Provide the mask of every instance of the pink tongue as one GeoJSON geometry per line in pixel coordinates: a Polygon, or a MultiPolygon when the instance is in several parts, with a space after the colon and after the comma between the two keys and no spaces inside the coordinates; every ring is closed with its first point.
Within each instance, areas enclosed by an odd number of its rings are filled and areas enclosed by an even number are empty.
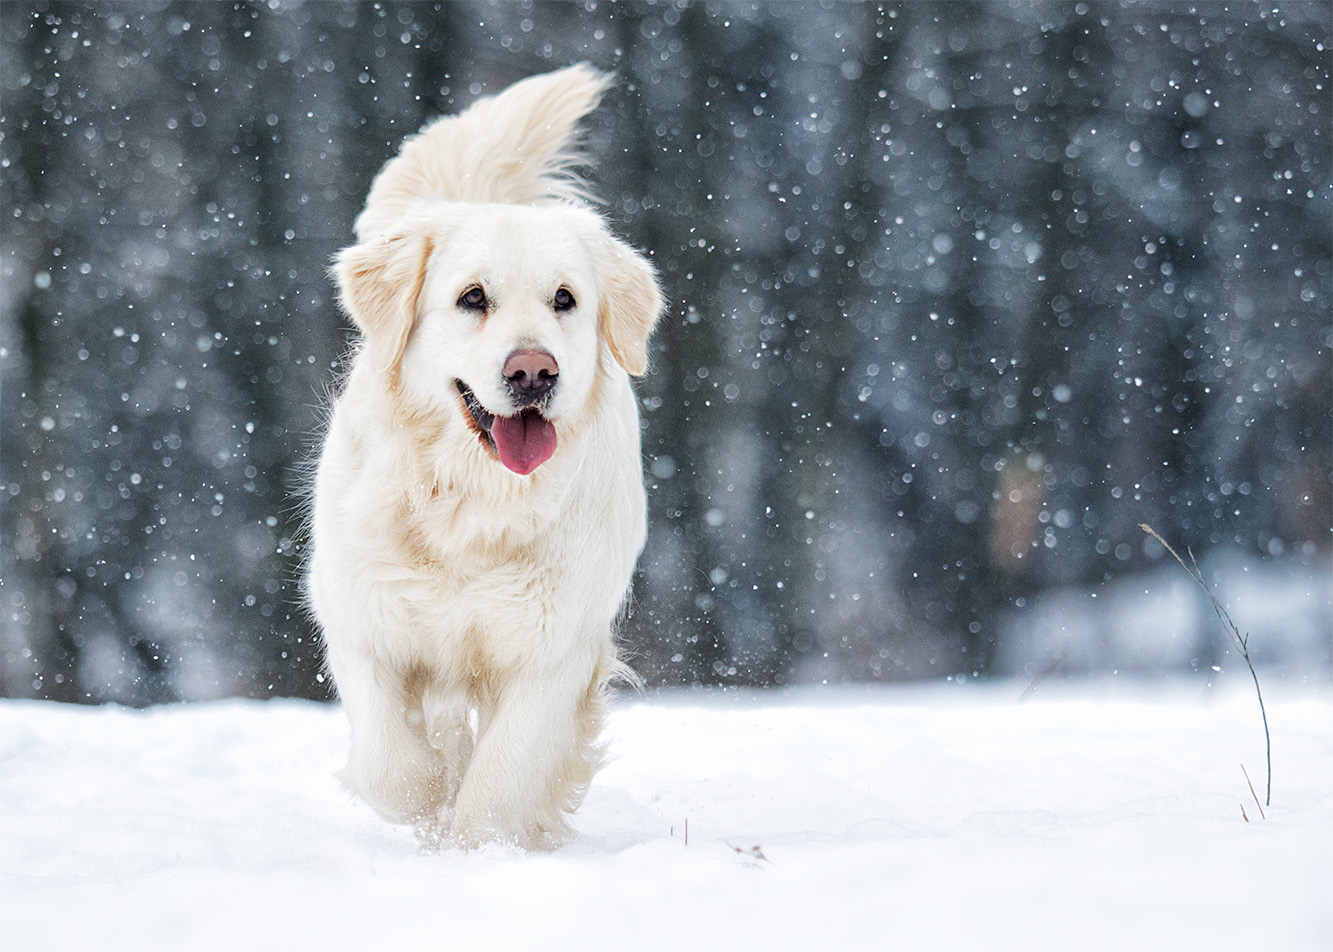
{"type": "Polygon", "coordinates": [[[526,411],[516,416],[495,418],[490,431],[501,461],[510,471],[526,476],[551,457],[556,448],[556,434],[553,425],[536,411],[526,411]]]}

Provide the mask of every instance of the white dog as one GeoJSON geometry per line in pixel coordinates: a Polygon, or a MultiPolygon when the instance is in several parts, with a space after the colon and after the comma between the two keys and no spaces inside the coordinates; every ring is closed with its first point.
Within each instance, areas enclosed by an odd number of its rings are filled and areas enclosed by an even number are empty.
{"type": "Polygon", "coordinates": [[[629,672],[618,660],[612,631],[646,534],[639,419],[628,375],[645,373],[648,339],[662,307],[653,269],[584,204],[585,184],[576,177],[578,121],[596,106],[610,79],[585,65],[524,80],[412,135],[377,176],[356,226],[357,243],[338,254],[333,271],[344,306],[363,336],[332,414],[315,481],[308,593],[353,735],[345,782],[386,818],[411,823],[435,841],[466,847],[495,840],[539,847],[560,843],[596,769],[607,682],[629,672]]]}

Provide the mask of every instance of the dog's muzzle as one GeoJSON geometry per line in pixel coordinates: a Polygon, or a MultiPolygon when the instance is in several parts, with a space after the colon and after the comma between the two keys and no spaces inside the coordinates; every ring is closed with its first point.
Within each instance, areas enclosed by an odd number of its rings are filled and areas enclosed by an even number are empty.
{"type": "Polygon", "coordinates": [[[549,396],[552,384],[548,382],[528,405],[512,416],[496,416],[485,409],[470,388],[458,379],[456,385],[482,444],[492,451],[506,468],[520,475],[528,475],[554,454],[557,442],[555,427],[543,414],[541,409],[549,396]]]}

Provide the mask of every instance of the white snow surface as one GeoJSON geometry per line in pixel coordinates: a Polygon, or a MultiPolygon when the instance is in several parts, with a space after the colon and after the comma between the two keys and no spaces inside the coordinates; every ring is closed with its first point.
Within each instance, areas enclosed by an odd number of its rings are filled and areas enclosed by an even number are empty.
{"type": "Polygon", "coordinates": [[[1273,801],[1262,820],[1240,764],[1264,798],[1264,739],[1254,692],[1232,676],[1227,685],[1206,689],[1177,682],[1043,687],[1020,702],[1022,683],[791,690],[786,692],[666,691],[619,698],[609,722],[613,759],[598,777],[578,818],[582,838],[553,854],[492,846],[469,853],[425,851],[409,830],[385,824],[341,789],[334,775],[345,755],[348,728],[338,707],[291,701],[231,701],[133,710],[0,702],[0,942],[6,950],[469,949],[1093,949],[1333,950],[1333,691],[1328,684],[1269,684],[1265,698],[1273,735],[1273,801]]]}

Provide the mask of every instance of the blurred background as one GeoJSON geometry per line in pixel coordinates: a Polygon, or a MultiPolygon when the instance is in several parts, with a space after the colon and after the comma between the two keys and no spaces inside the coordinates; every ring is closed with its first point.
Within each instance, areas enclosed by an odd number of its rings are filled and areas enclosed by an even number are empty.
{"type": "Polygon", "coordinates": [[[1330,6],[1326,3],[349,3],[272,1],[251,3],[7,2],[0,6],[0,695],[133,704],[237,695],[329,697],[317,640],[300,604],[303,477],[350,333],[326,274],[378,169],[408,133],[522,77],[586,59],[621,79],[587,129],[597,190],[615,230],[653,255],[670,304],[641,393],[651,528],[623,637],[648,683],[766,685],[1012,676],[1029,680],[1110,672],[1208,677],[1237,665],[1205,595],[1139,524],[1193,555],[1245,632],[1257,664],[1278,677],[1333,681],[1333,384],[1330,6]]]}

